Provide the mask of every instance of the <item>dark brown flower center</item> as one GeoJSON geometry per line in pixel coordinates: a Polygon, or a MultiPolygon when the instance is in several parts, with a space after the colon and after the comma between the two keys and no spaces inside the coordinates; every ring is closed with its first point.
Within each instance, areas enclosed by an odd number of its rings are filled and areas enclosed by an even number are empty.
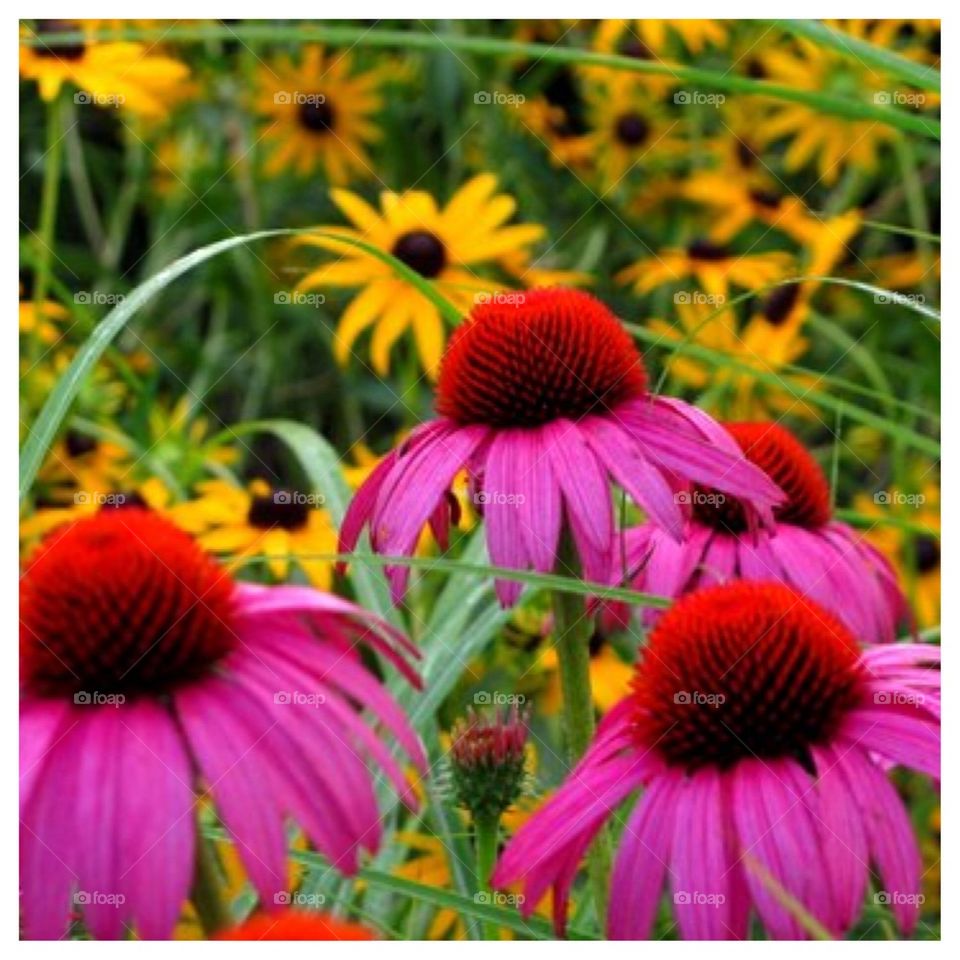
{"type": "Polygon", "coordinates": [[[692,259],[702,261],[721,261],[729,258],[730,252],[727,247],[704,239],[699,239],[692,242],[687,248],[688,256],[692,259]]]}
{"type": "Polygon", "coordinates": [[[615,136],[620,143],[629,147],[639,146],[646,141],[650,133],[649,123],[640,115],[636,113],[626,113],[617,118],[615,125],[615,136]]]}
{"type": "Polygon", "coordinates": [[[290,531],[301,529],[308,523],[310,507],[305,498],[295,492],[284,490],[277,490],[269,494],[252,496],[247,518],[250,525],[265,530],[278,527],[290,531]]]}
{"type": "Polygon", "coordinates": [[[335,123],[336,115],[334,108],[322,95],[305,98],[298,106],[298,118],[302,126],[313,133],[326,133],[333,129],[335,123]]]}
{"type": "Polygon", "coordinates": [[[923,574],[929,573],[937,568],[940,563],[940,547],[937,539],[929,535],[919,535],[914,542],[915,559],[917,572],[923,574]]]}
{"type": "Polygon", "coordinates": [[[64,436],[64,442],[67,452],[71,458],[76,458],[95,451],[98,447],[98,442],[96,438],[86,433],[73,429],[69,429],[64,436]]]}
{"type": "Polygon", "coordinates": [[[766,320],[774,326],[780,326],[789,318],[800,296],[800,284],[788,284],[778,287],[772,291],[763,304],[761,311],[766,320]]]}
{"type": "Polygon", "coordinates": [[[393,255],[419,274],[427,278],[434,278],[440,274],[444,268],[447,258],[444,244],[435,234],[424,230],[414,230],[404,234],[397,239],[392,250],[393,255]]]}

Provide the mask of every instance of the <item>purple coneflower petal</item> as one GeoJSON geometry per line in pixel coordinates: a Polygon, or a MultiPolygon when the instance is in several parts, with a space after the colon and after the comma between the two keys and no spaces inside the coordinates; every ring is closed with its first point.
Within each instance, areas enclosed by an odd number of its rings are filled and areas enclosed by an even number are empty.
{"type": "Polygon", "coordinates": [[[545,441],[541,430],[524,431],[523,441],[513,445],[517,463],[514,474],[517,482],[517,493],[522,499],[518,504],[519,523],[527,554],[534,569],[547,574],[554,570],[562,520],[562,506],[560,488],[546,452],[545,441]]]}
{"type": "Polygon", "coordinates": [[[843,775],[859,809],[872,855],[884,887],[883,892],[902,931],[907,934],[913,931],[919,915],[919,899],[922,862],[910,819],[902,801],[882,770],[859,749],[855,748],[844,752],[841,762],[843,775]]]}
{"type": "Polygon", "coordinates": [[[805,899],[811,888],[811,857],[817,856],[818,837],[806,810],[800,803],[782,768],[790,761],[769,763],[748,759],[740,762],[734,772],[733,811],[747,883],[762,921],[776,939],[804,939],[809,934],[794,915],[781,903],[780,892],[785,891],[809,910],[811,905],[805,899]]]}
{"type": "Polygon", "coordinates": [[[829,868],[826,879],[829,883],[833,902],[833,929],[846,930],[856,921],[862,906],[869,877],[868,865],[869,855],[867,840],[863,824],[863,814],[848,787],[841,768],[844,748],[826,746],[813,748],[813,754],[818,774],[816,788],[820,797],[819,816],[822,825],[821,834],[825,860],[829,868]]]}
{"type": "MultiPolygon", "coordinates": [[[[499,433],[492,440],[487,454],[484,478],[484,519],[487,525],[487,541],[490,559],[493,565],[510,569],[527,570],[528,559],[517,500],[521,462],[528,444],[522,430],[507,430],[499,433]]],[[[499,600],[504,607],[512,606],[521,594],[522,584],[515,581],[497,579],[495,586],[499,600]]],[[[532,469],[543,470],[546,465],[533,465],[532,469]]]]}
{"type": "Polygon", "coordinates": [[[169,937],[177,922],[194,876],[196,831],[195,798],[192,769],[182,740],[168,711],[150,700],[142,700],[122,707],[123,734],[119,739],[121,749],[118,784],[118,876],[127,900],[127,912],[140,939],[163,939],[169,937]]]}
{"type": "Polygon", "coordinates": [[[938,779],[940,775],[940,737],[939,726],[934,719],[911,707],[903,709],[895,705],[882,704],[853,710],[843,720],[839,733],[845,740],[877,753],[899,764],[938,779]]]}
{"type": "Polygon", "coordinates": [[[675,812],[676,797],[682,785],[682,775],[669,773],[654,778],[642,795],[628,821],[621,840],[611,879],[611,890],[608,919],[608,935],[615,940],[633,940],[648,939],[656,915],[671,854],[671,842],[676,821],[675,812]]]}
{"type": "Polygon", "coordinates": [[[220,818],[229,830],[252,883],[265,903],[272,905],[274,894],[286,889],[286,840],[284,835],[282,814],[278,808],[274,782],[263,773],[271,767],[262,742],[262,736],[253,735],[222,706],[245,695],[236,684],[219,679],[191,685],[175,694],[175,704],[191,750],[198,762],[215,801],[220,818]]]}

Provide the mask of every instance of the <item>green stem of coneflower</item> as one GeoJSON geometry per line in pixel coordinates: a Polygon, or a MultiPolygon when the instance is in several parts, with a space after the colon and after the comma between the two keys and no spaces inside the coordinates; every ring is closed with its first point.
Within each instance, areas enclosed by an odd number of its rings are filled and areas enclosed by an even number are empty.
{"type": "Polygon", "coordinates": [[[48,104],[46,116],[46,140],[43,161],[43,178],[36,243],[37,254],[33,296],[34,309],[39,317],[48,292],[54,241],[54,235],[61,177],[64,145],[62,93],[48,104]]]}
{"type": "MultiPolygon", "coordinates": [[[[593,627],[583,595],[558,591],[553,592],[554,631],[563,700],[563,713],[568,753],[572,767],[583,756],[595,734],[595,718],[590,673],[589,644],[593,627]]],[[[587,860],[598,923],[602,929],[605,921],[611,856],[609,837],[606,830],[601,830],[588,853],[587,860]]],[[[569,576],[580,576],[579,559],[569,531],[562,533],[557,572],[569,576]]]]}
{"type": "Polygon", "coordinates": [[[200,836],[198,840],[193,889],[191,895],[191,900],[196,910],[200,924],[206,937],[211,937],[231,925],[231,918],[226,904],[221,895],[221,880],[218,862],[212,842],[200,836]]]}
{"type": "MultiPolygon", "coordinates": [[[[474,832],[477,880],[481,892],[487,895],[488,900],[492,903],[493,890],[490,881],[498,853],[500,815],[492,815],[487,817],[475,817],[474,822],[474,832]]],[[[500,939],[497,925],[490,921],[483,921],[482,926],[483,939],[489,941],[500,939]]]]}

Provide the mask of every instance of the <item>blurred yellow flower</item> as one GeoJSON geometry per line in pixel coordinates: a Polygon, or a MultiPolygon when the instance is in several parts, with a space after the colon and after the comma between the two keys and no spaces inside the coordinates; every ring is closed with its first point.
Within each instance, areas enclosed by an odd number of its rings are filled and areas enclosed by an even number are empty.
{"type": "Polygon", "coordinates": [[[293,490],[274,490],[264,480],[255,480],[245,489],[223,480],[207,480],[197,484],[199,496],[170,508],[168,514],[173,521],[196,537],[201,546],[213,553],[228,555],[231,562],[238,563],[249,557],[261,557],[266,560],[267,568],[277,580],[286,580],[290,572],[290,560],[295,561],[311,583],[322,590],[329,590],[334,575],[331,560],[319,559],[337,552],[337,533],[326,510],[317,505],[321,501],[313,495],[293,490]]]}
{"type": "Polygon", "coordinates": [[[43,33],[79,31],[89,32],[90,28],[70,21],[39,20],[34,27],[21,27],[21,40],[39,38],[37,45],[20,43],[20,73],[24,78],[37,80],[41,97],[48,102],[56,97],[64,83],[72,84],[86,96],[79,102],[118,107],[150,119],[159,119],[168,115],[170,102],[178,97],[178,90],[189,78],[189,70],[186,65],[170,57],[154,52],[152,46],[143,43],[86,41],[64,46],[48,46],[43,43],[43,33]]]}
{"type": "MultiPolygon", "coordinates": [[[[492,266],[503,256],[528,247],[543,235],[543,227],[532,224],[504,225],[516,212],[516,201],[507,194],[497,194],[497,177],[481,173],[462,186],[442,209],[427,191],[382,192],[379,212],[354,193],[343,190],[331,190],[332,199],[355,226],[335,231],[390,253],[425,278],[434,282],[442,294],[467,314],[478,296],[502,288],[502,284],[474,273],[474,269],[485,264],[492,266]]],[[[382,376],[388,374],[391,350],[405,331],[412,328],[419,361],[430,378],[437,374],[445,340],[444,323],[436,305],[396,274],[390,265],[357,247],[326,237],[314,236],[303,241],[338,254],[340,258],[309,273],[298,286],[301,291],[325,286],[362,287],[341,316],[334,339],[334,355],[339,364],[346,364],[361,333],[373,326],[370,355],[373,369],[382,376]]]]}
{"type": "Polygon", "coordinates": [[[779,251],[750,254],[738,254],[725,246],[701,239],[693,241],[685,248],[670,248],[638,261],[616,274],[617,282],[633,285],[635,293],[646,294],[662,284],[677,283],[691,277],[696,280],[704,292],[722,302],[727,298],[731,284],[750,291],[787,276],[793,260],[789,254],[779,251]]]}
{"type": "Polygon", "coordinates": [[[336,185],[346,184],[354,175],[371,175],[372,169],[366,147],[380,139],[382,133],[369,117],[383,104],[379,89],[385,77],[382,69],[353,74],[351,55],[345,52],[326,54],[321,46],[306,46],[299,66],[286,56],[259,70],[255,108],[266,120],[262,136],[274,147],[264,169],[269,177],[289,169],[301,176],[309,176],[319,165],[323,168],[329,181],[336,185]]]}

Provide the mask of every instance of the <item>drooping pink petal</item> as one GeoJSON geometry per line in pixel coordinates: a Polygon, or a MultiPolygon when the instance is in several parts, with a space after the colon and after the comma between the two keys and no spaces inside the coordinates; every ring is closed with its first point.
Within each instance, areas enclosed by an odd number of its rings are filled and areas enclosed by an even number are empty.
{"type": "Polygon", "coordinates": [[[782,770],[790,761],[767,762],[748,759],[740,761],[734,771],[733,792],[733,810],[740,855],[747,882],[760,917],[770,934],[777,939],[805,939],[809,934],[795,916],[783,904],[775,888],[785,891],[811,913],[814,906],[809,899],[814,884],[823,880],[813,869],[820,858],[816,831],[805,808],[782,770]]]}
{"type": "Polygon", "coordinates": [[[602,581],[609,576],[609,560],[613,535],[613,513],[608,479],[577,425],[561,417],[541,428],[545,449],[563,496],[566,517],[570,525],[585,578],[592,581],[602,581]]]}
{"type": "Polygon", "coordinates": [[[733,876],[737,869],[728,846],[728,818],[732,816],[726,807],[721,775],[716,769],[707,767],[693,774],[682,784],[671,802],[673,823],[672,852],[670,858],[670,873],[674,904],[673,911],[685,940],[713,940],[744,939],[746,934],[745,916],[734,916],[733,876]]]}
{"type": "Polygon", "coordinates": [[[514,444],[514,451],[517,461],[514,474],[520,499],[518,506],[519,525],[527,553],[535,570],[544,573],[551,573],[556,565],[558,543],[561,529],[562,509],[560,489],[547,454],[542,429],[532,429],[524,432],[524,442],[514,444]]]}
{"type": "MultiPolygon", "coordinates": [[[[382,485],[394,467],[398,454],[396,450],[387,454],[376,466],[360,487],[350,502],[344,516],[339,532],[338,553],[349,553],[355,549],[363,529],[369,521],[382,485]]],[[[347,564],[340,562],[337,569],[342,574],[347,564]]]]}
{"type": "Polygon", "coordinates": [[[27,804],[33,786],[42,769],[48,753],[78,720],[72,714],[73,709],[67,700],[24,697],[20,705],[20,791],[21,805],[27,804]]]}
{"type": "Polygon", "coordinates": [[[938,779],[940,775],[940,726],[925,712],[911,707],[902,709],[890,704],[873,704],[849,712],[845,717],[838,733],[844,740],[877,753],[897,763],[938,779]]]}
{"type": "Polygon", "coordinates": [[[181,738],[168,711],[153,701],[144,699],[124,706],[122,710],[123,733],[118,768],[118,878],[126,898],[125,914],[141,939],[165,939],[171,936],[190,891],[194,873],[196,830],[193,773],[181,738]]]}
{"type": "Polygon", "coordinates": [[[674,490],[661,471],[642,454],[630,435],[621,428],[613,417],[605,416],[593,416],[585,419],[580,425],[581,430],[600,462],[617,482],[647,513],[651,521],[666,531],[676,540],[680,539],[683,526],[683,516],[674,490]]]}
{"type": "Polygon", "coordinates": [[[816,789],[820,798],[819,825],[825,860],[828,868],[826,880],[830,884],[833,907],[833,928],[844,933],[854,924],[862,908],[869,878],[869,854],[866,835],[863,825],[863,814],[847,784],[841,768],[843,750],[830,746],[812,748],[817,771],[816,789]]]}
{"type": "Polygon", "coordinates": [[[782,491],[765,473],[746,459],[726,430],[705,414],[678,401],[654,398],[621,405],[615,413],[650,460],[676,475],[738,498],[753,506],[766,524],[772,524],[771,507],[782,500],[782,491]]]}
{"type": "Polygon", "coordinates": [[[901,929],[906,935],[912,932],[919,916],[920,884],[922,861],[909,817],[902,801],[884,773],[861,749],[853,748],[842,752],[841,770],[858,807],[865,829],[872,859],[876,864],[883,886],[878,896],[890,906],[901,929]]]}
{"type": "MultiPolygon", "coordinates": [[[[492,564],[509,569],[525,570],[528,566],[528,557],[522,532],[517,498],[519,493],[519,461],[523,456],[528,445],[524,430],[505,430],[498,433],[491,442],[487,453],[483,495],[484,505],[483,510],[489,556],[492,564]]],[[[495,587],[498,597],[503,607],[510,607],[518,600],[523,585],[516,581],[496,579],[495,587]]],[[[534,468],[543,470],[546,465],[534,468]]]]}
{"type": "Polygon", "coordinates": [[[73,799],[86,787],[80,778],[79,752],[85,740],[85,727],[92,714],[92,709],[73,709],[63,735],[51,745],[33,779],[33,784],[21,810],[20,851],[20,876],[23,935],[30,940],[54,940],[63,938],[67,933],[75,893],[83,892],[79,870],[80,847],[91,840],[93,833],[89,825],[81,829],[75,818],[76,807],[73,799]]]}
{"type": "Polygon", "coordinates": [[[676,822],[675,803],[682,781],[681,775],[671,773],[653,778],[631,814],[621,838],[612,874],[608,920],[608,936],[614,940],[635,940],[648,939],[657,911],[671,854],[671,843],[676,822]]]}
{"type": "MultiPolygon", "coordinates": [[[[415,686],[420,687],[420,679],[401,654],[400,650],[414,658],[420,657],[418,648],[402,632],[363,608],[343,598],[306,587],[289,585],[271,586],[243,583],[235,586],[236,614],[241,627],[244,623],[256,624],[258,620],[265,626],[269,626],[270,618],[294,614],[304,615],[321,632],[333,622],[358,628],[358,637],[384,656],[415,686]]],[[[282,638],[283,630],[277,629],[275,634],[282,638]]]]}
{"type": "Polygon", "coordinates": [[[275,894],[286,890],[286,840],[283,827],[283,818],[272,779],[264,773],[269,767],[262,735],[253,735],[243,726],[238,726],[222,705],[243,694],[236,684],[218,678],[183,688],[175,694],[174,702],[191,751],[195,757],[212,795],[219,815],[237,845],[237,851],[254,886],[266,906],[273,904],[275,894]]]}

